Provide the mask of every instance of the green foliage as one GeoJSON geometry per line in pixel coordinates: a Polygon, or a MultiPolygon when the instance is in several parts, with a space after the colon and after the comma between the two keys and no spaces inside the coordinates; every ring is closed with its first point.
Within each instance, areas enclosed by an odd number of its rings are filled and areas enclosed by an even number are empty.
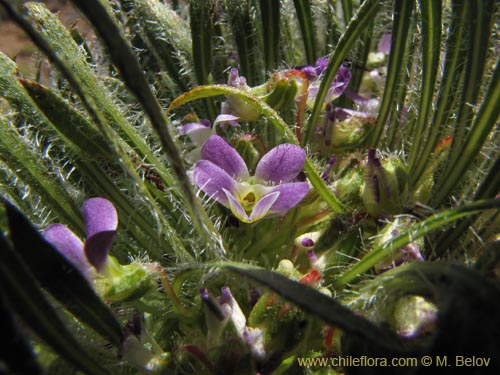
{"type": "MultiPolygon", "coordinates": [[[[80,371],[91,374],[171,373],[302,374],[370,373],[371,369],[341,368],[301,368],[296,359],[344,355],[377,357],[464,354],[492,356],[499,343],[498,302],[500,153],[498,149],[500,106],[499,6],[494,0],[295,1],[231,0],[220,1],[102,0],[72,1],[94,29],[96,41],[85,40],[76,30],[69,30],[41,3],[29,2],[15,8],[10,0],[0,0],[1,9],[25,31],[51,64],[48,83],[38,82],[39,75],[19,76],[15,62],[0,52],[0,306],[3,331],[17,338],[14,349],[0,352],[0,371],[60,373],[80,371]],[[196,188],[191,155],[199,154],[203,142],[180,130],[187,123],[206,124],[206,119],[214,125],[201,130],[224,138],[244,155],[253,177],[259,160],[273,147],[285,143],[301,146],[308,154],[298,179],[309,182],[309,194],[282,217],[270,217],[251,224],[239,222],[221,202],[196,188]],[[51,223],[63,223],[82,239],[86,229],[80,210],[81,203],[96,195],[108,199],[117,209],[120,224],[111,252],[111,272],[89,280],[39,233],[51,223]],[[419,295],[440,314],[418,320],[421,304],[398,308],[419,295]],[[346,91],[332,98],[332,84],[343,84],[340,68],[347,68],[351,78],[346,91]],[[397,329],[406,321],[426,329],[406,338],[397,329]],[[216,116],[228,111],[238,116],[239,127],[228,126],[216,116]],[[378,50],[379,39],[391,33],[390,52],[378,50]]],[[[500,366],[496,358],[487,370],[496,373],[500,366]]]]}

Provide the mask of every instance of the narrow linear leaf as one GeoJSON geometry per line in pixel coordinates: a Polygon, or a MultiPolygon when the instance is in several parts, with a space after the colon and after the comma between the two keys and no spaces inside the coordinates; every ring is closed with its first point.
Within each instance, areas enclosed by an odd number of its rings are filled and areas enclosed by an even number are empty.
{"type": "Polygon", "coordinates": [[[341,0],[343,16],[344,18],[344,23],[347,25],[350,21],[353,15],[353,1],[351,0],[341,0]]]}
{"type": "Polygon", "coordinates": [[[8,302],[12,305],[16,312],[32,330],[58,353],[69,361],[75,366],[86,373],[100,375],[109,373],[89,356],[59,318],[57,313],[40,290],[34,277],[20,258],[14,251],[4,237],[0,235],[0,293],[7,297],[8,302]]]}
{"type": "Polygon", "coordinates": [[[462,146],[467,135],[474,117],[474,107],[477,103],[479,93],[482,86],[484,86],[484,70],[487,62],[486,55],[489,47],[491,31],[491,24],[496,2],[495,0],[482,0],[484,1],[466,2],[466,11],[467,19],[466,23],[468,27],[469,33],[465,36],[468,42],[466,47],[467,53],[464,59],[465,63],[463,87],[460,92],[460,96],[458,107],[455,111],[457,114],[454,123],[453,139],[445,172],[446,175],[456,167],[457,160],[462,158],[463,152],[462,146]]]}
{"type": "MultiPolygon", "coordinates": [[[[499,155],[489,169],[488,173],[479,186],[474,196],[473,200],[475,201],[483,199],[494,199],[500,190],[500,173],[497,172],[500,170],[500,155],[499,155]]],[[[468,227],[473,224],[474,220],[479,216],[474,214],[474,216],[460,220],[455,227],[448,230],[439,236],[436,241],[436,245],[435,256],[439,257],[443,255],[447,249],[465,233],[466,233],[468,227]]]]}
{"type": "Polygon", "coordinates": [[[422,20],[421,24],[423,37],[422,52],[422,81],[419,93],[420,97],[415,132],[412,139],[413,143],[411,149],[408,163],[412,172],[410,176],[410,183],[414,184],[427,165],[429,155],[422,155],[423,151],[421,145],[427,143],[432,143],[428,133],[430,123],[429,117],[434,99],[434,91],[438,71],[441,46],[442,3],[440,1],[426,0],[420,0],[420,5],[422,16],[422,20]]]}
{"type": "Polygon", "coordinates": [[[182,92],[188,90],[195,82],[193,75],[190,68],[196,62],[196,58],[192,54],[192,45],[189,33],[189,25],[187,21],[183,19],[172,9],[170,5],[154,0],[135,0],[131,2],[122,0],[121,3],[127,3],[128,6],[132,5],[132,14],[136,19],[132,20],[132,24],[136,27],[145,44],[147,50],[142,53],[153,55],[161,71],[167,72],[169,77],[174,81],[177,87],[176,93],[182,92]]]}
{"type": "Polygon", "coordinates": [[[44,287],[71,312],[83,322],[87,324],[97,332],[111,341],[118,348],[124,338],[121,327],[111,311],[97,295],[83,275],[62,255],[41,236],[24,215],[8,202],[4,202],[8,219],[11,239],[16,252],[40,283],[44,287]]]}
{"type": "Polygon", "coordinates": [[[405,52],[414,5],[412,0],[396,0],[394,4],[394,21],[393,25],[391,43],[386,81],[378,115],[376,123],[369,142],[370,146],[375,147],[381,143],[381,138],[384,131],[385,125],[390,114],[394,103],[394,99],[398,86],[401,82],[397,79],[401,76],[401,70],[405,68],[404,60],[405,52]]]}
{"type": "MultiPolygon", "coordinates": [[[[153,153],[132,126],[125,118],[101,84],[86,61],[79,48],[59,20],[42,5],[38,3],[29,3],[25,4],[33,20],[33,24],[22,16],[6,1],[0,0],[0,4],[4,6],[10,16],[29,36],[34,42],[50,59],[70,83],[74,91],[97,126],[120,162],[123,163],[124,169],[135,182],[149,206],[151,217],[146,220],[149,224],[145,227],[150,231],[154,232],[162,218],[155,201],[145,186],[145,184],[135,172],[135,167],[132,163],[129,156],[119,144],[120,137],[109,127],[109,123],[114,124],[126,134],[125,140],[131,144],[133,149],[150,162],[154,159],[154,164],[161,168],[161,164],[153,157],[153,153]],[[44,25],[39,32],[33,25],[44,25]]],[[[94,179],[97,184],[101,183],[101,179],[94,179]]],[[[123,192],[116,188],[119,193],[123,196],[123,192]]],[[[116,197],[106,196],[111,199],[116,199],[116,197]]],[[[154,239],[159,238],[155,232],[154,239]]],[[[88,170],[92,173],[92,167],[88,170]]],[[[159,249],[163,245],[159,243],[159,249]]]]}
{"type": "Polygon", "coordinates": [[[449,122],[450,114],[450,108],[457,91],[461,73],[463,69],[464,51],[464,37],[467,14],[466,15],[467,8],[464,3],[464,0],[456,0],[452,2],[452,17],[451,24],[446,45],[446,50],[443,74],[441,79],[437,101],[429,128],[430,132],[424,145],[423,150],[417,161],[417,165],[412,170],[412,180],[416,185],[424,172],[433,151],[436,147],[446,126],[449,122]]]}
{"type": "Polygon", "coordinates": [[[312,112],[304,128],[302,145],[307,145],[311,140],[326,98],[328,91],[337,71],[341,65],[344,59],[351,49],[355,42],[365,29],[367,24],[374,18],[381,4],[379,1],[371,0],[365,0],[359,9],[356,15],[349,24],[346,31],[340,39],[331,57],[319,89],[312,112]]]}
{"type": "Polygon", "coordinates": [[[96,158],[108,159],[113,157],[113,153],[98,131],[88,120],[54,92],[48,88],[36,82],[22,78],[18,78],[19,83],[21,84],[39,109],[65,138],[71,140],[84,153],[91,155],[96,158]]]}
{"type": "Polygon", "coordinates": [[[500,57],[496,63],[495,69],[489,86],[481,106],[472,124],[472,127],[463,144],[460,151],[461,156],[454,164],[454,168],[446,173],[442,180],[442,184],[437,188],[431,202],[432,206],[437,206],[442,203],[464,178],[468,169],[475,158],[478,154],[491,131],[496,124],[500,115],[500,107],[498,104],[500,100],[500,57]]]}
{"type": "Polygon", "coordinates": [[[264,54],[265,68],[268,73],[278,68],[279,60],[280,34],[280,8],[281,4],[280,0],[259,0],[262,25],[262,36],[264,48],[264,54]]]}
{"type": "Polygon", "coordinates": [[[414,225],[410,228],[393,237],[383,245],[379,246],[366,255],[352,267],[339,276],[334,282],[334,287],[339,288],[354,280],[360,275],[364,273],[399,249],[437,229],[442,228],[451,223],[465,217],[476,214],[485,210],[500,207],[500,200],[493,199],[480,201],[467,205],[444,211],[436,214],[414,225]]]}
{"type": "Polygon", "coordinates": [[[316,54],[316,42],[313,16],[311,6],[311,1],[307,0],[294,0],[294,4],[303,40],[307,64],[312,65],[315,63],[317,57],[316,54]]]}
{"type": "MultiPolygon", "coordinates": [[[[209,76],[212,70],[212,64],[213,36],[214,32],[213,17],[215,10],[215,4],[213,1],[197,0],[192,0],[189,5],[190,7],[190,18],[192,45],[194,68],[199,85],[209,84],[209,76]]],[[[215,103],[208,99],[204,101],[208,111],[209,118],[215,119],[216,115],[215,103]]]]}
{"type": "Polygon", "coordinates": [[[234,39],[238,54],[238,58],[241,69],[241,74],[247,79],[249,86],[255,86],[262,83],[263,79],[263,67],[261,63],[262,59],[260,55],[261,47],[257,38],[257,27],[254,13],[252,9],[252,0],[225,0],[225,5],[230,28],[230,34],[234,39]]]}
{"type": "Polygon", "coordinates": [[[51,173],[46,164],[42,161],[40,157],[29,148],[16,131],[3,117],[0,117],[0,151],[2,162],[6,164],[10,169],[16,171],[17,176],[37,194],[50,208],[56,215],[69,224],[78,232],[83,233],[84,229],[83,221],[75,214],[78,210],[74,202],[58,179],[52,178],[47,178],[51,173]]]}

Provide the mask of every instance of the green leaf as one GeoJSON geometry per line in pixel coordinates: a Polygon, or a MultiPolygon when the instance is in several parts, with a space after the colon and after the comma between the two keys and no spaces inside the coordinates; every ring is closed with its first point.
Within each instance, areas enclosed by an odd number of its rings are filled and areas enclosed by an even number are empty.
{"type": "Polygon", "coordinates": [[[58,318],[58,314],[44,296],[35,279],[20,257],[16,254],[2,234],[0,238],[0,293],[6,297],[9,303],[28,326],[58,353],[78,368],[89,374],[109,374],[95,360],[88,355],[62,321],[58,318]]]}
{"type": "Polygon", "coordinates": [[[40,283],[47,290],[69,310],[72,314],[91,327],[97,332],[111,341],[115,346],[119,347],[123,340],[123,333],[120,325],[109,308],[94,291],[85,277],[61,254],[41,236],[24,215],[19,212],[16,208],[7,202],[4,202],[9,223],[10,235],[14,249],[18,255],[40,283]]]}
{"type": "Polygon", "coordinates": [[[427,0],[420,0],[420,5],[422,16],[422,20],[421,25],[423,37],[422,50],[422,82],[419,91],[420,98],[418,108],[418,113],[414,135],[412,139],[413,144],[410,150],[409,162],[409,167],[412,172],[410,175],[410,183],[414,184],[423,172],[428,164],[431,149],[428,146],[434,142],[428,133],[429,125],[429,116],[431,112],[434,99],[434,93],[439,65],[441,45],[442,3],[439,1],[427,0]],[[428,152],[427,156],[422,154],[424,150],[428,152]],[[428,145],[421,148],[421,144],[428,145]]]}
{"type": "Polygon", "coordinates": [[[431,202],[432,206],[437,206],[445,200],[454,189],[458,186],[465,176],[468,169],[475,158],[478,154],[490,133],[496,124],[500,115],[500,107],[498,104],[500,101],[500,57],[497,61],[493,75],[486,94],[477,114],[474,119],[471,129],[464,141],[460,151],[460,156],[454,164],[453,169],[447,171],[442,180],[441,185],[437,187],[431,202]]]}
{"type": "Polygon", "coordinates": [[[404,350],[402,344],[396,336],[390,332],[382,329],[378,327],[366,319],[359,316],[336,301],[332,298],[302,283],[292,280],[281,274],[257,267],[240,264],[232,264],[222,264],[223,267],[254,280],[268,287],[286,299],[291,301],[305,311],[321,319],[329,324],[340,328],[347,333],[369,341],[392,352],[401,352],[404,350]]]}
{"type": "Polygon", "coordinates": [[[430,132],[421,154],[416,161],[417,165],[412,170],[411,176],[415,186],[422,175],[433,151],[436,147],[445,129],[453,115],[450,111],[451,106],[457,94],[464,60],[464,37],[467,14],[467,8],[464,4],[464,0],[456,0],[452,2],[452,18],[445,51],[444,71],[441,79],[437,101],[429,128],[430,132]]]}
{"type": "Polygon", "coordinates": [[[64,138],[71,141],[79,148],[80,152],[87,154],[96,159],[112,159],[113,153],[108,144],[103,139],[97,128],[92,125],[81,113],[77,111],[67,102],[48,88],[34,81],[18,78],[19,82],[24,88],[38,107],[64,138]]]}
{"type": "MultiPolygon", "coordinates": [[[[492,0],[485,0],[473,2],[466,1],[465,4],[467,17],[466,22],[468,32],[464,36],[467,42],[466,49],[467,53],[461,62],[462,64],[465,60],[465,66],[463,80],[463,86],[460,92],[460,97],[458,105],[455,111],[453,138],[449,155],[449,159],[446,165],[445,174],[449,173],[456,168],[456,164],[463,154],[463,147],[464,139],[467,135],[474,117],[475,108],[480,90],[484,83],[484,70],[486,66],[487,58],[487,53],[490,43],[491,25],[496,1],[492,0]]],[[[449,181],[448,185],[456,184],[456,181],[449,181]]],[[[433,202],[440,202],[443,198],[438,201],[437,199],[433,202]]]]}
{"type": "Polygon", "coordinates": [[[298,19],[304,45],[305,52],[307,63],[308,64],[313,66],[317,58],[316,53],[316,48],[317,50],[315,34],[314,23],[311,6],[311,1],[307,0],[294,0],[295,10],[296,8],[296,14],[298,19]]]}
{"type": "Polygon", "coordinates": [[[381,4],[379,1],[371,0],[365,0],[359,9],[356,15],[349,24],[346,31],[340,39],[331,57],[319,89],[317,95],[312,112],[304,129],[303,136],[302,145],[307,145],[312,139],[313,134],[321,112],[323,111],[324,102],[328,91],[337,71],[345,58],[360,35],[362,34],[366,27],[375,16],[381,4]]]}
{"type": "Polygon", "coordinates": [[[279,58],[280,38],[280,10],[281,4],[280,0],[260,0],[259,5],[260,5],[260,9],[262,25],[262,36],[264,48],[264,54],[265,68],[268,73],[278,68],[280,62],[279,58]]]}
{"type": "MultiPolygon", "coordinates": [[[[212,63],[213,38],[214,30],[213,19],[215,11],[215,4],[213,1],[199,0],[192,0],[189,5],[190,7],[190,18],[192,45],[194,69],[197,77],[198,85],[209,84],[209,76],[212,70],[212,63]]],[[[216,116],[216,111],[214,101],[206,99],[205,103],[207,110],[210,119],[214,120],[216,116]]]]}
{"type": "Polygon", "coordinates": [[[466,2],[469,30],[465,71],[464,76],[464,85],[462,89],[458,109],[455,110],[457,118],[454,120],[453,139],[446,168],[439,182],[435,187],[435,193],[430,203],[435,206],[442,204],[452,191],[457,187],[464,176],[464,171],[468,169],[479,151],[498,118],[499,112],[496,107],[500,87],[498,80],[500,60],[497,60],[494,72],[487,91],[481,103],[477,103],[480,88],[484,83],[484,72],[491,31],[490,26],[495,2],[490,0],[474,2],[466,2]],[[474,116],[476,104],[480,105],[479,112],[474,116]]]}
{"type": "Polygon", "coordinates": [[[404,62],[405,52],[414,4],[413,0],[397,0],[394,4],[394,20],[392,32],[391,45],[388,64],[387,76],[383,96],[381,100],[380,107],[376,123],[369,142],[370,147],[375,147],[381,143],[381,138],[384,131],[385,125],[393,107],[398,86],[405,83],[400,82],[401,71],[407,67],[404,62]]]}
{"type": "Polygon", "coordinates": [[[257,37],[257,26],[251,0],[225,0],[225,8],[230,28],[230,36],[234,38],[238,54],[238,59],[241,70],[241,75],[245,76],[250,86],[255,86],[262,83],[263,79],[263,67],[261,55],[262,48],[257,37]]]}
{"type": "Polygon", "coordinates": [[[442,228],[447,225],[464,217],[476,214],[485,210],[500,207],[500,200],[485,200],[451,209],[435,214],[424,220],[411,226],[407,231],[403,231],[385,243],[372,250],[353,266],[334,280],[334,287],[341,287],[354,280],[360,275],[366,272],[384,259],[410,243],[426,235],[434,230],[442,228]]]}
{"type": "Polygon", "coordinates": [[[131,14],[134,18],[131,23],[137,30],[145,44],[146,49],[145,54],[152,54],[158,65],[161,72],[166,72],[170,78],[174,81],[177,87],[176,93],[188,90],[195,82],[193,75],[191,73],[191,68],[196,61],[197,57],[193,55],[191,50],[192,46],[191,39],[189,33],[189,25],[187,21],[183,19],[172,9],[170,5],[158,1],[144,0],[136,0],[132,1],[127,1],[127,5],[131,5],[131,14]]]}
{"type": "Polygon", "coordinates": [[[16,171],[16,175],[38,195],[60,218],[72,226],[78,233],[84,233],[84,227],[81,218],[77,216],[78,209],[75,205],[73,200],[58,179],[50,178],[46,178],[51,174],[50,170],[37,153],[30,149],[16,130],[2,117],[0,117],[0,153],[2,162],[6,164],[11,170],[16,171]]]}

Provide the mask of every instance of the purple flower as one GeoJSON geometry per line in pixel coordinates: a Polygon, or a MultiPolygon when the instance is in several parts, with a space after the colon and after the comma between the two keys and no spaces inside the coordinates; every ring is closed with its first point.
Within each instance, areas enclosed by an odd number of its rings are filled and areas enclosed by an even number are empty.
{"type": "Polygon", "coordinates": [[[43,231],[44,238],[51,244],[72,263],[90,280],[95,276],[95,271],[101,272],[107,264],[108,253],[115,236],[118,224],[118,218],[116,210],[112,203],[105,199],[96,197],[85,201],[82,208],[87,237],[84,243],[69,229],[65,225],[59,224],[52,224],[43,231]]]}
{"type": "Polygon", "coordinates": [[[194,168],[194,180],[197,186],[212,198],[230,209],[234,215],[244,222],[251,223],[265,217],[281,216],[294,207],[305,197],[309,189],[308,182],[292,182],[298,175],[302,171],[306,157],[304,150],[297,146],[290,144],[283,144],[276,147],[271,150],[261,158],[256,167],[255,175],[251,177],[245,163],[240,155],[223,138],[213,134],[205,143],[201,150],[202,160],[198,161],[194,168]]]}
{"type": "MultiPolygon", "coordinates": [[[[349,69],[342,65],[338,70],[328,90],[327,95],[325,99],[325,103],[328,103],[332,101],[343,94],[349,84],[351,77],[351,73],[349,69]]],[[[310,85],[308,89],[308,105],[312,107],[317,96],[322,78],[321,75],[318,79],[313,81],[310,85]]],[[[322,67],[321,69],[315,71],[321,71],[322,67]]]]}
{"type": "Polygon", "coordinates": [[[185,159],[192,164],[201,159],[200,153],[202,144],[213,134],[215,134],[217,125],[223,126],[227,123],[234,127],[239,127],[239,123],[236,121],[239,117],[228,114],[222,114],[217,116],[212,127],[209,120],[205,119],[198,123],[194,122],[186,123],[178,129],[180,135],[185,135],[189,137],[195,148],[186,154],[185,159]]]}

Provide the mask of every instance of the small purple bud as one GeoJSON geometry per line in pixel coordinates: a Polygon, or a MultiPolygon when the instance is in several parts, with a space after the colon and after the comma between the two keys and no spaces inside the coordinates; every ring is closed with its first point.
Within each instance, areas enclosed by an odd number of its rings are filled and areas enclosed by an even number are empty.
{"type": "MultiPolygon", "coordinates": [[[[301,241],[302,246],[305,247],[313,247],[315,245],[314,241],[310,238],[303,238],[301,241]]],[[[309,253],[308,254],[309,256],[309,253]]]]}
{"type": "Polygon", "coordinates": [[[207,288],[201,288],[199,292],[202,299],[205,300],[209,298],[210,296],[209,292],[207,288]]]}
{"type": "Polygon", "coordinates": [[[325,182],[329,183],[330,181],[329,175],[337,159],[338,158],[334,155],[330,157],[322,173],[321,177],[325,182]]]}

